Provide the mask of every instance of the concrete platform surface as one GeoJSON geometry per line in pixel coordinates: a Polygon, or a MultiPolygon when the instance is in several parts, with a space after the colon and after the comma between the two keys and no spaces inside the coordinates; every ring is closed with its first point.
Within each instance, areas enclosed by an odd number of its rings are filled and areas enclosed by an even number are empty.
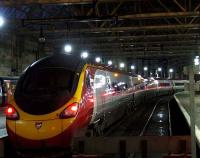
{"type": "MultiPolygon", "coordinates": [[[[178,105],[185,117],[189,126],[190,126],[190,113],[191,113],[189,98],[190,100],[189,92],[187,91],[183,91],[185,92],[180,92],[175,94],[174,96],[178,104],[178,105]]],[[[195,103],[196,107],[194,108],[196,108],[195,112],[196,110],[195,117],[195,128],[196,132],[195,130],[197,141],[197,142],[200,148],[200,94],[196,94],[195,97],[195,103]]]]}

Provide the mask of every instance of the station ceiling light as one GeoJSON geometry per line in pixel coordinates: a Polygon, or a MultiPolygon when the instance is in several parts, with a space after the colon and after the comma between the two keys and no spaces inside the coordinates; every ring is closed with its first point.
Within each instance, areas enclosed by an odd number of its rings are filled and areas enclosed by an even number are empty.
{"type": "Polygon", "coordinates": [[[4,24],[4,22],[5,22],[3,17],[1,15],[0,17],[0,26],[1,28],[4,24]]]}
{"type": "Polygon", "coordinates": [[[121,64],[120,62],[120,68],[124,68],[125,66],[126,65],[122,62],[121,64]]]}
{"type": "Polygon", "coordinates": [[[98,64],[99,63],[101,62],[101,58],[100,57],[96,57],[95,60],[98,64]]]}
{"type": "Polygon", "coordinates": [[[86,59],[88,56],[88,52],[87,51],[83,51],[81,54],[81,58],[86,59]]]}
{"type": "Polygon", "coordinates": [[[112,65],[112,61],[110,59],[108,62],[108,65],[112,65]]]}
{"type": "Polygon", "coordinates": [[[144,69],[144,71],[147,71],[148,69],[149,68],[145,66],[144,69]]]}
{"type": "Polygon", "coordinates": [[[72,46],[69,44],[67,44],[64,46],[64,50],[66,53],[70,53],[72,50],[72,46]]]}
{"type": "Polygon", "coordinates": [[[195,56],[194,63],[194,65],[199,65],[199,56],[195,56]]]}
{"type": "Polygon", "coordinates": [[[171,73],[174,71],[171,67],[169,70],[170,74],[171,73]]]}
{"type": "Polygon", "coordinates": [[[158,71],[161,72],[162,70],[161,66],[160,68],[159,66],[158,71]]]}
{"type": "Polygon", "coordinates": [[[131,70],[134,70],[135,68],[135,66],[133,65],[131,65],[131,70]]]}

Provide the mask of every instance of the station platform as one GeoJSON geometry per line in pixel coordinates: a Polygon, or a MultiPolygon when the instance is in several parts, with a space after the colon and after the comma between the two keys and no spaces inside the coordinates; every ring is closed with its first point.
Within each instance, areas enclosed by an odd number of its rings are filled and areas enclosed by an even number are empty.
{"type": "MultiPolygon", "coordinates": [[[[190,126],[190,103],[189,99],[190,101],[189,91],[183,91],[185,92],[180,92],[175,94],[174,96],[176,101],[177,101],[179,107],[184,115],[189,126],[190,126]]],[[[197,143],[200,148],[200,119],[199,115],[200,113],[200,94],[195,94],[195,100],[196,108],[195,113],[196,111],[195,116],[196,116],[195,119],[196,124],[195,126],[197,143]]]]}

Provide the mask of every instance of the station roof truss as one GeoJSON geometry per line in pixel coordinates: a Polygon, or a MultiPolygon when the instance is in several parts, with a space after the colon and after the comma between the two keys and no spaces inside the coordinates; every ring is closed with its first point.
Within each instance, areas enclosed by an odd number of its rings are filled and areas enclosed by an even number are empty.
{"type": "Polygon", "coordinates": [[[107,57],[119,57],[119,55],[129,58],[164,58],[168,59],[172,58],[177,59],[188,60],[188,57],[199,53],[200,45],[200,4],[199,0],[25,0],[21,1],[7,0],[1,0],[0,5],[0,12],[7,20],[7,26],[6,31],[0,33],[13,32],[18,35],[23,36],[30,36],[34,39],[38,38],[42,34],[45,38],[45,51],[50,53],[61,49],[66,42],[68,42],[74,45],[77,52],[86,49],[92,54],[107,57]]]}

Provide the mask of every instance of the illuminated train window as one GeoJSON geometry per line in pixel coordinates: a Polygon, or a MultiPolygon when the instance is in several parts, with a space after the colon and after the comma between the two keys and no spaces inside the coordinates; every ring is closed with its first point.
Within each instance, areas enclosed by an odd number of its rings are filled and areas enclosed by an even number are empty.
{"type": "Polygon", "coordinates": [[[88,71],[87,73],[86,80],[86,84],[87,88],[91,88],[91,77],[88,71]]]}

